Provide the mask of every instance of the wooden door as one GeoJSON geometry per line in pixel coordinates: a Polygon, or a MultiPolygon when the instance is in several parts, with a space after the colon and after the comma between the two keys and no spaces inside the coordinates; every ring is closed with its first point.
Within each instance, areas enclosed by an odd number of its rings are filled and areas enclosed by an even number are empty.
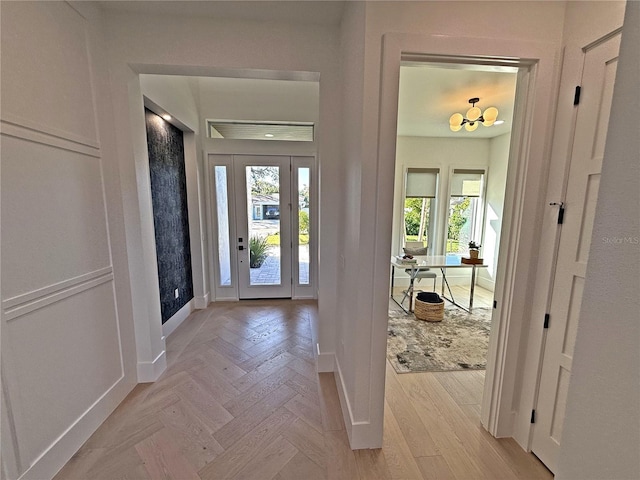
{"type": "Polygon", "coordinates": [[[564,205],[565,209],[559,246],[551,303],[549,323],[543,356],[532,444],[532,450],[551,471],[555,471],[561,440],[568,388],[571,371],[577,324],[579,316],[597,198],[615,77],[620,39],[619,33],[585,51],[581,93],[578,109],[564,205]]]}

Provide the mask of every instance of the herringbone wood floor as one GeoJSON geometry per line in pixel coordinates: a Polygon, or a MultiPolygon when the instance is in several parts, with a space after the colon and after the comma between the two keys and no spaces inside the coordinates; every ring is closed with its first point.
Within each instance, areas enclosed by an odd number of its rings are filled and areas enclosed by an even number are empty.
{"type": "Polygon", "coordinates": [[[252,301],[214,305],[189,317],[167,340],[168,369],[155,384],[138,385],[135,389],[58,474],[55,479],[281,479],[303,480],[324,479],[401,479],[552,478],[548,471],[531,455],[525,453],[511,440],[495,440],[479,426],[479,405],[482,392],[483,372],[456,372],[452,374],[397,374],[388,366],[383,450],[350,451],[344,427],[333,374],[315,374],[309,318],[317,312],[313,302],[279,301],[252,301]]]}

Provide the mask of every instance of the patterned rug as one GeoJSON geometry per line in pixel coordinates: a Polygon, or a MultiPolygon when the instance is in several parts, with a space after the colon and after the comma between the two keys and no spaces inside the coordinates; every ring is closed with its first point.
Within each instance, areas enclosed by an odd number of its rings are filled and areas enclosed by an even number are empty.
{"type": "Polygon", "coordinates": [[[413,314],[407,314],[399,310],[389,310],[387,357],[397,373],[423,372],[428,371],[436,372],[462,370],[485,370],[492,313],[491,308],[476,308],[470,314],[452,305],[447,305],[443,322],[429,322],[417,320],[413,314]]]}

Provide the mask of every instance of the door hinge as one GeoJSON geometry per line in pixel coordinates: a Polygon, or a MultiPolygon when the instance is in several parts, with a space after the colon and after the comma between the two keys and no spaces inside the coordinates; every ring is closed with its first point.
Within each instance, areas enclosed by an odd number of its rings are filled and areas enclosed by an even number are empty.
{"type": "Polygon", "coordinates": [[[550,314],[548,313],[546,313],[544,317],[544,321],[543,328],[546,329],[549,327],[550,314]]]}
{"type": "Polygon", "coordinates": [[[494,300],[493,303],[493,308],[496,309],[497,307],[497,300],[494,300]]]}
{"type": "Polygon", "coordinates": [[[534,424],[536,419],[536,410],[534,410],[536,409],[532,410],[531,415],[531,424],[534,424]]]}
{"type": "Polygon", "coordinates": [[[576,86],[575,88],[574,99],[573,104],[574,106],[579,104],[581,92],[581,86],[576,86]]]}

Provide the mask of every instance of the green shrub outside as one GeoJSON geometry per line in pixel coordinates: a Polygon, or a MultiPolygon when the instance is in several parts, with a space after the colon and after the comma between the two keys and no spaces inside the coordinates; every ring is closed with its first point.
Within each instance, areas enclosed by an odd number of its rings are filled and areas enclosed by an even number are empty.
{"type": "Polygon", "coordinates": [[[250,268],[259,268],[267,257],[267,252],[269,245],[266,237],[265,237],[255,235],[250,238],[250,268]]]}

